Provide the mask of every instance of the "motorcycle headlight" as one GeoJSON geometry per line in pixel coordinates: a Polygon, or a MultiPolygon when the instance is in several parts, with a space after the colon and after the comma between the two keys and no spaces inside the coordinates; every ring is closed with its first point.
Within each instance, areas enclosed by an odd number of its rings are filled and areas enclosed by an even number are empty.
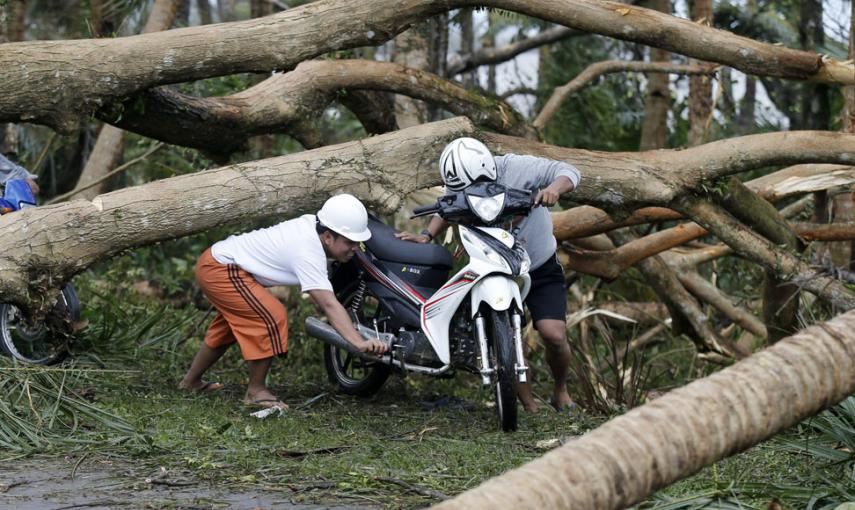
{"type": "Polygon", "coordinates": [[[479,197],[467,195],[467,200],[472,210],[484,221],[488,223],[494,221],[499,215],[504,207],[505,197],[505,193],[501,193],[497,195],[489,197],[479,197]]]}
{"type": "Polygon", "coordinates": [[[488,246],[484,245],[483,252],[487,258],[489,260],[495,264],[504,268],[510,271],[510,268],[507,262],[503,256],[488,246]]]}

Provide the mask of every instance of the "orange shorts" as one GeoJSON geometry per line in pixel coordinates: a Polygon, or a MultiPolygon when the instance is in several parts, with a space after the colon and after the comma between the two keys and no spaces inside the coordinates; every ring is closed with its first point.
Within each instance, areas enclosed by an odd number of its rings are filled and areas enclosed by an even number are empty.
{"type": "Polygon", "coordinates": [[[287,351],[288,327],[286,307],[255,279],[252,275],[234,264],[221,264],[214,259],[209,248],[202,254],[195,267],[196,279],[204,293],[218,312],[208,329],[204,341],[208,347],[217,348],[237,342],[245,360],[257,360],[283,354],[287,351]]]}

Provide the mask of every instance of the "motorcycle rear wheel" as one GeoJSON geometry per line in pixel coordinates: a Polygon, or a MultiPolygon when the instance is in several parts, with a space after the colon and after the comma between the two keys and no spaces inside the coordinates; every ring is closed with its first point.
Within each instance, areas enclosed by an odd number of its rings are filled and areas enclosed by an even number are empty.
{"type": "Polygon", "coordinates": [[[67,283],[62,289],[55,305],[42,322],[34,325],[28,324],[20,310],[12,304],[0,304],[0,350],[16,360],[30,364],[51,365],[62,361],[68,353],[68,343],[71,331],[70,325],[80,320],[80,304],[74,287],[67,283]]]}
{"type": "MultiPolygon", "coordinates": [[[[349,395],[366,397],[377,393],[390,375],[391,369],[388,365],[377,362],[366,361],[346,351],[330,345],[324,344],[324,355],[325,365],[330,381],[337,386],[340,392],[349,395]]],[[[362,324],[373,329],[373,319],[379,317],[381,312],[379,301],[366,290],[361,304],[356,314],[357,320],[362,324]]],[[[343,306],[349,311],[357,293],[357,285],[353,285],[338,295],[343,306]]]]}
{"type": "Polygon", "coordinates": [[[518,412],[515,386],[514,382],[516,377],[514,347],[509,318],[507,311],[497,311],[490,309],[489,347],[491,351],[492,363],[496,370],[496,383],[495,388],[497,413],[503,431],[507,432],[516,431],[518,426],[518,412]]]}

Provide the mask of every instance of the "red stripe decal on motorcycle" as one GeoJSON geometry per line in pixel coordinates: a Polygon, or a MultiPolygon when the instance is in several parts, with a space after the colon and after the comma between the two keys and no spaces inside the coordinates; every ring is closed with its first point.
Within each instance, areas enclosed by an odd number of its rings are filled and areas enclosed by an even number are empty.
{"type": "Polygon", "coordinates": [[[375,268],[367,258],[359,252],[357,252],[358,259],[361,263],[364,269],[369,272],[372,276],[385,286],[403,296],[409,298],[415,302],[419,306],[425,302],[425,298],[411,287],[402,281],[395,281],[375,268]]]}

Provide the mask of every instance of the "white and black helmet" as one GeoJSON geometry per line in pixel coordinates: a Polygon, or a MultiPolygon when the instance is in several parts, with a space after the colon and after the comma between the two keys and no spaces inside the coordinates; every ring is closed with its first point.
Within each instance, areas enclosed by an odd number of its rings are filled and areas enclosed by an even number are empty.
{"type": "Polygon", "coordinates": [[[476,181],[482,180],[495,181],[497,177],[496,164],[490,151],[484,144],[473,138],[463,137],[454,140],[447,145],[440,156],[439,163],[441,177],[448,190],[459,191],[476,181]]]}

